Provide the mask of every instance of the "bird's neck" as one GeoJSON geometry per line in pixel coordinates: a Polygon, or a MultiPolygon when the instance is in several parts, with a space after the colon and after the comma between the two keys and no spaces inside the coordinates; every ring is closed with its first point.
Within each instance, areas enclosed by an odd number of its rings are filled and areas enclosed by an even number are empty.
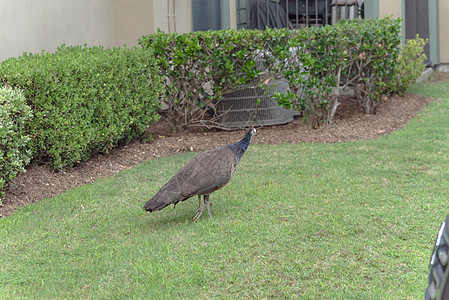
{"type": "Polygon", "coordinates": [[[236,143],[231,145],[231,146],[234,152],[235,151],[237,159],[238,162],[247,149],[249,145],[250,141],[250,136],[245,136],[244,138],[236,143]]]}
{"type": "Polygon", "coordinates": [[[245,136],[244,138],[235,144],[236,146],[244,152],[246,151],[249,145],[250,141],[250,137],[245,136]]]}

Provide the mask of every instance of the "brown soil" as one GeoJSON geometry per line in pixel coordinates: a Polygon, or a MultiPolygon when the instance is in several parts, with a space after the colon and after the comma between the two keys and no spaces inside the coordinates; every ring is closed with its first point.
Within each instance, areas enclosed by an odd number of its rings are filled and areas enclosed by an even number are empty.
{"type": "MultiPolygon", "coordinates": [[[[243,131],[204,131],[199,130],[173,135],[168,132],[170,128],[165,121],[161,121],[148,129],[154,139],[151,143],[143,143],[139,141],[134,141],[126,146],[119,147],[108,154],[102,155],[96,155],[90,160],[72,168],[58,172],[52,171],[46,166],[29,165],[27,172],[17,177],[11,184],[6,195],[2,200],[3,204],[0,208],[0,217],[5,217],[21,207],[61,193],[74,187],[93,182],[98,178],[110,176],[122,170],[135,166],[152,158],[190,151],[202,151],[233,142],[242,137],[243,131]]],[[[345,99],[338,109],[334,125],[320,128],[315,130],[297,120],[285,125],[265,127],[258,129],[258,134],[252,142],[254,144],[307,143],[331,143],[372,139],[399,129],[423,107],[433,100],[412,94],[406,94],[405,97],[393,96],[385,99],[379,104],[376,115],[365,115],[354,101],[345,99]]]]}
{"type": "Polygon", "coordinates": [[[445,82],[449,81],[449,73],[443,72],[432,72],[426,81],[427,82],[432,83],[441,82],[445,82]]]}

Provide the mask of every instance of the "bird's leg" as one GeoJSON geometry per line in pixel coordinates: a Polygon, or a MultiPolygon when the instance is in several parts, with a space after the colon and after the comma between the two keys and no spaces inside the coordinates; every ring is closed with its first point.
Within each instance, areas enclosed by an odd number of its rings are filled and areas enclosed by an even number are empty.
{"type": "Polygon", "coordinates": [[[204,201],[209,217],[212,218],[211,211],[210,213],[210,208],[209,195],[204,195],[204,201]]]}
{"type": "Polygon", "coordinates": [[[198,195],[199,202],[199,206],[197,210],[196,209],[196,214],[193,219],[193,222],[196,222],[198,220],[201,215],[203,211],[203,209],[201,199],[201,195],[198,195]]]}

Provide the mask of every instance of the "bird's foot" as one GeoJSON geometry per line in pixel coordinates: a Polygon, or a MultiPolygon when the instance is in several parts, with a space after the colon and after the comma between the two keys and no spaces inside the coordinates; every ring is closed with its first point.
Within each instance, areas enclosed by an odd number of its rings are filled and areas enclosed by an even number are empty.
{"type": "Polygon", "coordinates": [[[193,219],[193,222],[196,222],[199,218],[201,215],[203,211],[203,207],[201,206],[196,210],[196,214],[193,219]]]}

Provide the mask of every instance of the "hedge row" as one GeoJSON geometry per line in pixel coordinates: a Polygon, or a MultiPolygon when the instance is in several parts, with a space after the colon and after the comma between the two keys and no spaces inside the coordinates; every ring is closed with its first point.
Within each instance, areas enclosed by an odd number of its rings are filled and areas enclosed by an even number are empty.
{"type": "Polygon", "coordinates": [[[55,53],[27,54],[0,63],[0,85],[14,87],[2,89],[0,96],[0,188],[23,170],[31,158],[48,164],[57,170],[90,158],[93,153],[105,152],[120,143],[126,143],[136,137],[142,137],[147,126],[158,118],[159,96],[164,91],[168,112],[174,131],[195,124],[204,124],[205,106],[213,107],[224,92],[241,88],[263,87],[267,79],[287,79],[290,89],[287,93],[274,96],[281,105],[302,111],[312,124],[330,123],[339,104],[338,99],[341,89],[352,89],[366,113],[373,113],[380,96],[391,91],[402,92],[419,76],[422,69],[424,40],[418,38],[410,42],[400,51],[400,21],[387,19],[343,21],[334,26],[315,27],[298,30],[281,29],[195,32],[186,34],[168,34],[159,31],[138,41],[144,49],[85,47],[60,47],[55,53]],[[210,95],[199,100],[206,90],[210,95]],[[23,90],[23,97],[17,89],[23,90]]]}
{"type": "MultiPolygon", "coordinates": [[[[397,68],[401,42],[400,33],[400,21],[385,18],[373,20],[369,19],[363,20],[345,20],[340,22],[335,26],[328,26],[310,29],[310,42],[308,50],[314,59],[314,63],[310,66],[309,73],[314,85],[321,87],[310,101],[306,97],[300,100],[308,104],[313,102],[315,106],[320,106],[324,110],[322,122],[332,123],[332,118],[339,104],[339,95],[342,90],[347,89],[353,90],[360,105],[367,114],[375,113],[377,104],[386,84],[394,78],[397,68]]],[[[318,111],[315,107],[309,107],[311,112],[318,111]]]]}
{"type": "MultiPolygon", "coordinates": [[[[143,37],[138,41],[142,47],[154,51],[155,56],[161,61],[159,75],[165,79],[166,92],[164,100],[168,108],[168,115],[174,131],[205,122],[202,117],[203,107],[208,106],[213,107],[213,103],[220,99],[222,93],[233,88],[262,86],[267,78],[284,78],[289,82],[290,90],[285,94],[276,94],[276,98],[281,105],[299,110],[315,125],[332,122],[332,118],[339,104],[339,93],[345,89],[352,89],[365,113],[375,113],[376,106],[382,94],[401,89],[408,82],[397,80],[401,70],[398,58],[400,53],[400,21],[388,18],[372,20],[345,20],[332,26],[312,27],[300,30],[268,29],[263,31],[255,30],[235,30],[197,32],[182,34],[158,32],[143,37]],[[206,89],[211,96],[199,102],[198,98],[206,89]]],[[[413,53],[422,53],[422,47],[413,53]]]]}
{"type": "Polygon", "coordinates": [[[127,143],[133,138],[143,136],[145,128],[158,118],[159,98],[162,89],[161,82],[157,74],[157,65],[151,51],[135,48],[130,49],[124,48],[104,49],[100,47],[68,47],[62,46],[54,53],[44,53],[37,55],[26,54],[21,57],[8,59],[0,64],[0,84],[20,88],[33,112],[32,117],[26,121],[26,129],[31,139],[30,148],[34,159],[46,163],[56,169],[72,166],[91,157],[94,153],[105,152],[120,143],[127,143]]]}
{"type": "MultiPolygon", "coordinates": [[[[25,97],[19,90],[8,87],[1,87],[0,90],[0,190],[9,182],[13,180],[18,175],[25,171],[25,167],[30,162],[31,156],[31,152],[29,148],[29,143],[30,139],[25,128],[25,123],[31,118],[31,109],[26,103],[25,97]]],[[[0,197],[3,195],[0,191],[0,197]]],[[[1,206],[1,198],[0,203],[1,206]]]]}
{"type": "MultiPolygon", "coordinates": [[[[159,74],[165,81],[165,94],[164,101],[168,108],[168,118],[171,122],[174,131],[185,129],[188,126],[203,122],[202,113],[202,108],[206,106],[213,106],[213,102],[220,99],[223,92],[241,87],[256,86],[261,84],[261,79],[275,76],[274,72],[279,60],[292,58],[289,51],[292,36],[291,31],[284,29],[268,29],[263,31],[255,30],[230,30],[199,32],[193,32],[184,34],[172,33],[167,33],[160,31],[150,35],[144,36],[138,41],[144,49],[151,49],[160,62],[159,74]],[[198,99],[205,90],[212,96],[199,103],[198,99]]],[[[304,51],[297,51],[298,55],[304,51]]],[[[277,74],[281,72],[278,67],[277,74]]]]}

